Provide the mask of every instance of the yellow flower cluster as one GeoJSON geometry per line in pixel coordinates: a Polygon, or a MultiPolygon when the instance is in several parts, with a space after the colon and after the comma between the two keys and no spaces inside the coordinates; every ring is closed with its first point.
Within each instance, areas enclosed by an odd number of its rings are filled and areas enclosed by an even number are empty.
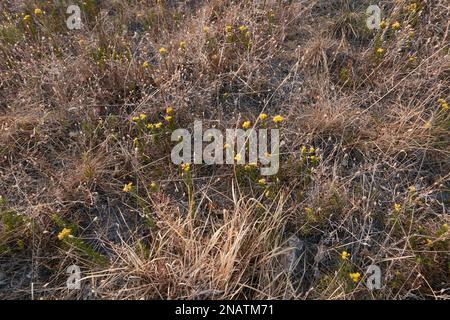
{"type": "Polygon", "coordinates": [[[249,171],[253,170],[253,169],[258,167],[257,163],[248,163],[250,164],[246,164],[244,167],[244,170],[249,171]]]}
{"type": "Polygon", "coordinates": [[[161,56],[165,56],[167,53],[167,49],[163,47],[162,46],[159,50],[159,52],[161,56]]]}
{"type": "Polygon", "coordinates": [[[61,241],[70,236],[72,231],[70,230],[72,229],[67,228],[63,228],[63,230],[58,234],[57,238],[61,241]]]}
{"type": "Polygon", "coordinates": [[[144,113],[140,114],[139,116],[134,116],[131,118],[132,122],[139,122],[140,120],[145,121],[147,118],[146,114],[142,114],[144,113]]]}
{"type": "Polygon", "coordinates": [[[243,129],[247,129],[251,127],[251,122],[249,121],[245,121],[242,126],[243,129]]]}
{"type": "Polygon", "coordinates": [[[35,8],[34,13],[37,17],[38,16],[42,14],[42,10],[38,8],[35,8]]]}
{"type": "Polygon", "coordinates": [[[392,24],[392,28],[394,31],[399,30],[401,26],[399,22],[397,21],[392,24]]]}
{"type": "Polygon", "coordinates": [[[173,109],[171,106],[168,106],[165,111],[166,111],[166,116],[164,118],[167,122],[171,122],[173,119],[174,110],[173,109]]]}
{"type": "Polygon", "coordinates": [[[226,25],[225,28],[226,38],[228,41],[232,41],[233,39],[233,27],[230,25],[226,25]]]}
{"type": "Polygon", "coordinates": [[[132,182],[129,183],[124,185],[123,189],[122,189],[124,192],[129,193],[131,190],[132,192],[133,186],[132,182]]]}
{"type": "Polygon", "coordinates": [[[439,100],[438,98],[438,104],[439,102],[443,110],[447,110],[449,109],[449,105],[448,104],[444,99],[440,98],[439,100]]]}
{"type": "Polygon", "coordinates": [[[349,273],[349,275],[352,281],[356,283],[359,282],[361,275],[361,274],[357,272],[355,273],[349,273]]]}
{"type": "Polygon", "coordinates": [[[261,113],[259,116],[259,120],[264,121],[267,119],[268,115],[264,113],[261,113]]]}
{"type": "Polygon", "coordinates": [[[181,165],[182,170],[186,173],[190,172],[190,165],[189,163],[185,163],[181,165]]]}
{"type": "Polygon", "coordinates": [[[248,28],[247,26],[243,25],[242,24],[239,28],[240,32],[243,33],[247,32],[248,28]]]}
{"type": "Polygon", "coordinates": [[[417,5],[416,3],[412,3],[408,6],[408,10],[413,13],[416,13],[417,11],[417,5]]]}
{"type": "MultiPolygon", "coordinates": [[[[273,117],[273,122],[277,125],[281,124],[284,120],[284,118],[280,115],[275,115],[277,116],[273,117]]],[[[268,118],[268,115],[265,113],[261,113],[258,117],[259,120],[263,122],[268,118]]],[[[245,121],[242,125],[243,129],[247,129],[251,127],[251,122],[249,121],[245,121]]]]}
{"type": "Polygon", "coordinates": [[[155,191],[157,190],[157,185],[156,183],[152,181],[149,186],[150,190],[155,191]]]}
{"type": "Polygon", "coordinates": [[[342,251],[341,256],[342,260],[348,260],[351,255],[346,251],[342,251]]]}
{"type": "Polygon", "coordinates": [[[284,118],[280,115],[278,115],[273,118],[273,122],[278,125],[282,123],[284,120],[284,118]]]}
{"type": "MultiPolygon", "coordinates": [[[[145,124],[147,118],[146,114],[143,114],[143,113],[138,116],[133,116],[131,119],[131,121],[136,123],[140,122],[145,124]]],[[[160,122],[156,123],[153,123],[155,124],[149,123],[145,126],[150,130],[155,129],[159,129],[161,128],[163,124],[160,122]]],[[[169,108],[166,110],[167,115],[163,118],[167,121],[170,122],[173,118],[171,114],[173,113],[173,111],[171,107],[167,107],[169,108]]]]}

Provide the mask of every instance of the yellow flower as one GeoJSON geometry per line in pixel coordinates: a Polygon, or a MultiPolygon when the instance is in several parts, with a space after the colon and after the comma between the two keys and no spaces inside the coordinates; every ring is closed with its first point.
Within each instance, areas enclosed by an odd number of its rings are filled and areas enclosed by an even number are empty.
{"type": "Polygon", "coordinates": [[[273,118],[274,123],[278,125],[279,124],[282,122],[283,122],[284,118],[280,115],[278,115],[273,118]]]}
{"type": "Polygon", "coordinates": [[[244,33],[245,32],[248,30],[248,27],[243,25],[242,24],[239,28],[240,32],[244,33]]]}
{"type": "Polygon", "coordinates": [[[271,195],[271,193],[268,189],[265,193],[265,195],[268,199],[271,195]]]}
{"type": "Polygon", "coordinates": [[[411,64],[415,62],[417,58],[414,56],[410,56],[408,59],[409,63],[411,63],[411,64]]]}
{"type": "Polygon", "coordinates": [[[443,231],[446,232],[448,231],[448,224],[446,223],[445,222],[442,226],[443,231]]]}
{"type": "Polygon", "coordinates": [[[396,203],[394,205],[394,212],[399,213],[401,209],[401,205],[396,203]]]}
{"type": "Polygon", "coordinates": [[[150,129],[150,130],[154,128],[154,125],[150,123],[148,125],[147,123],[147,128],[150,129]]]}
{"type": "Polygon", "coordinates": [[[143,65],[142,65],[144,69],[145,67],[145,69],[149,67],[149,62],[148,61],[144,61],[143,65]]]}
{"type": "Polygon", "coordinates": [[[180,49],[185,50],[186,46],[186,45],[185,41],[180,41],[179,46],[180,49]]]}
{"type": "Polygon", "coordinates": [[[315,152],[315,148],[311,147],[310,148],[308,152],[310,153],[310,154],[315,152]]]}
{"type": "Polygon", "coordinates": [[[63,228],[63,230],[58,234],[57,238],[61,241],[70,236],[72,231],[71,229],[67,228],[63,228]]]}
{"type": "Polygon", "coordinates": [[[25,15],[23,19],[24,21],[28,21],[30,19],[30,15],[26,14],[28,15],[25,15]]]}
{"type": "Polygon", "coordinates": [[[140,114],[139,117],[141,120],[146,120],[147,116],[144,114],[140,114]]]}
{"type": "Polygon", "coordinates": [[[232,26],[231,25],[227,25],[226,27],[225,25],[225,29],[226,33],[231,33],[232,31],[232,26]]]}
{"type": "Polygon", "coordinates": [[[303,156],[306,152],[306,146],[302,146],[300,150],[300,154],[303,156]]]}
{"type": "Polygon", "coordinates": [[[224,149],[227,149],[231,147],[230,144],[226,143],[224,145],[224,149]]]}
{"type": "Polygon", "coordinates": [[[185,163],[181,165],[182,170],[187,173],[188,172],[190,171],[190,165],[189,163],[185,163]]]}
{"type": "Polygon", "coordinates": [[[351,256],[350,255],[347,251],[342,251],[341,256],[342,260],[349,260],[347,259],[351,256]]]}
{"type": "Polygon", "coordinates": [[[349,275],[352,281],[356,283],[359,282],[361,275],[361,274],[357,272],[358,273],[349,273],[349,275]]]}
{"type": "Polygon", "coordinates": [[[259,115],[259,119],[262,121],[265,121],[267,119],[268,115],[264,113],[262,113],[259,115]]]}
{"type": "Polygon", "coordinates": [[[411,193],[415,193],[417,190],[415,186],[410,186],[408,189],[409,192],[411,193]]]}
{"type": "Polygon", "coordinates": [[[173,115],[174,110],[173,109],[171,106],[168,106],[165,111],[166,111],[166,114],[169,115],[173,115]]]}
{"type": "Polygon", "coordinates": [[[157,184],[156,183],[152,181],[149,186],[152,191],[155,191],[157,188],[157,184]]]}
{"type": "Polygon", "coordinates": [[[154,124],[154,126],[156,129],[160,129],[162,127],[162,123],[161,122],[157,122],[159,123],[154,124]]]}
{"type": "Polygon", "coordinates": [[[238,163],[241,159],[242,158],[240,154],[237,154],[234,158],[238,163]]]}
{"type": "Polygon", "coordinates": [[[172,121],[173,117],[169,115],[165,116],[164,119],[168,122],[172,121]]]}
{"type": "Polygon", "coordinates": [[[258,180],[258,183],[262,185],[266,185],[267,183],[266,179],[262,178],[258,180]]]}
{"type": "Polygon", "coordinates": [[[140,118],[137,116],[133,116],[132,119],[133,122],[138,122],[140,118]]]}
{"type": "Polygon", "coordinates": [[[413,3],[409,5],[409,10],[413,13],[415,13],[417,10],[417,4],[415,3],[413,3]]]}
{"type": "Polygon", "coordinates": [[[381,21],[380,25],[379,25],[381,29],[385,29],[387,26],[387,25],[386,21],[382,20],[384,21],[381,21]]]}
{"type": "Polygon", "coordinates": [[[427,246],[431,247],[433,245],[433,241],[429,239],[426,239],[426,242],[427,246]]]}
{"type": "Polygon", "coordinates": [[[408,36],[410,37],[408,38],[413,38],[414,36],[414,31],[409,31],[408,36]]]}
{"type": "Polygon", "coordinates": [[[42,14],[42,10],[38,8],[37,7],[34,11],[35,16],[36,15],[38,15],[42,14]]]}
{"type": "MultiPolygon", "coordinates": [[[[246,164],[244,167],[245,170],[248,171],[252,170],[253,169],[258,167],[258,164],[253,162],[253,163],[246,164]]],[[[262,180],[264,180],[263,178],[262,180]]]]}
{"type": "Polygon", "coordinates": [[[161,56],[165,56],[167,53],[167,49],[163,47],[162,46],[159,50],[159,52],[161,56]]]}
{"type": "Polygon", "coordinates": [[[443,110],[448,110],[449,108],[448,104],[445,100],[441,98],[442,99],[438,99],[438,103],[440,103],[443,110]]]}
{"type": "Polygon", "coordinates": [[[249,121],[245,121],[242,126],[243,129],[247,129],[250,128],[251,124],[251,122],[249,121]]]}
{"type": "Polygon", "coordinates": [[[380,55],[384,53],[384,49],[382,48],[378,48],[376,51],[376,53],[380,55]]]}
{"type": "Polygon", "coordinates": [[[426,121],[423,127],[425,129],[430,129],[431,128],[431,124],[430,121],[426,121]]]}
{"type": "Polygon", "coordinates": [[[209,27],[205,26],[203,28],[203,32],[208,33],[209,31],[209,27]]]}
{"type": "Polygon", "coordinates": [[[392,28],[393,30],[397,30],[400,29],[401,26],[399,22],[397,21],[392,24],[392,28]]]}
{"type": "Polygon", "coordinates": [[[123,191],[127,193],[131,191],[133,187],[133,186],[132,182],[129,183],[124,185],[123,190],[123,191]]]}

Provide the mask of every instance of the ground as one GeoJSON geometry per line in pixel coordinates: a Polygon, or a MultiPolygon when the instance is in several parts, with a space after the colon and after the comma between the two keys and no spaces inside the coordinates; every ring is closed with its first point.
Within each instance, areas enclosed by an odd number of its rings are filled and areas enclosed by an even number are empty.
{"type": "Polygon", "coordinates": [[[0,35],[0,298],[7,299],[445,299],[450,298],[449,194],[450,9],[446,0],[367,1],[363,0],[181,1],[50,1],[6,0],[1,2],[0,35]],[[171,132],[182,127],[192,131],[194,120],[202,120],[204,128],[279,128],[281,137],[280,169],[276,175],[261,177],[258,165],[174,165],[171,160],[171,132]],[[79,5],[81,16],[81,30],[66,22],[73,17],[66,9],[71,4],[79,5]],[[71,289],[65,284],[74,276],[66,271],[75,264],[81,272],[80,289],[71,289]],[[369,5],[378,5],[382,14],[374,29],[367,26],[369,5]],[[370,289],[371,278],[370,265],[380,269],[380,287],[370,289]]]}

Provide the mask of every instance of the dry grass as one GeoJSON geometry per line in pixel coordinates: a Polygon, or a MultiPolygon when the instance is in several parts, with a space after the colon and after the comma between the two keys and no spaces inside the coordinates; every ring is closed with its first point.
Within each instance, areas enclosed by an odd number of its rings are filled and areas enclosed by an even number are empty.
{"type": "Polygon", "coordinates": [[[367,30],[364,13],[371,1],[336,0],[264,1],[83,1],[83,30],[67,30],[65,4],[53,5],[45,1],[1,1],[0,31],[0,298],[30,299],[32,282],[36,299],[446,299],[450,296],[449,171],[449,112],[437,99],[450,100],[449,11],[447,0],[380,1],[388,28],[380,30],[367,30]],[[239,166],[191,165],[192,183],[170,160],[170,129],[163,119],[165,107],[174,106],[174,127],[191,129],[195,118],[222,129],[238,127],[247,119],[253,123],[261,112],[283,115],[281,169],[265,186],[257,185],[258,175],[239,166]],[[143,112],[152,123],[164,122],[157,135],[137,130],[130,118],[143,112]],[[66,289],[66,268],[73,263],[81,267],[83,279],[80,291],[66,289]],[[370,291],[365,285],[367,267],[374,263],[382,269],[382,289],[370,291]],[[61,241],[56,237],[64,227],[70,228],[74,237],[61,241]],[[303,146],[315,148],[313,161],[301,152],[303,146]],[[362,280],[353,284],[348,273],[359,272],[362,280]],[[121,191],[131,181],[134,187],[131,193],[121,191]],[[352,255],[347,261],[340,258],[344,249],[352,255]],[[391,24],[397,20],[402,27],[393,32],[391,24]],[[232,26],[233,34],[226,36],[226,25],[232,26]],[[239,26],[247,26],[249,34],[239,31],[239,26]],[[42,8],[43,14],[35,15],[34,8],[42,8]],[[167,49],[166,56],[159,53],[161,46],[167,49]],[[407,9],[416,2],[417,12],[407,9]]]}

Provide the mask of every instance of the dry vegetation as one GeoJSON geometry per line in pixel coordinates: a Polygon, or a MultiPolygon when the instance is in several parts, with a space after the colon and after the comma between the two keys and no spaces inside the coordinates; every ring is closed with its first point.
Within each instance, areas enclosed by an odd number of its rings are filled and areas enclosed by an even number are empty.
{"type": "Polygon", "coordinates": [[[31,281],[34,285],[34,299],[440,299],[450,298],[449,211],[449,115],[450,83],[449,26],[450,10],[448,0],[367,1],[363,0],[221,1],[105,1],[95,0],[73,1],[81,6],[83,29],[70,31],[66,25],[66,2],[56,1],[3,0],[0,23],[0,298],[31,299],[31,281]],[[240,127],[246,119],[254,123],[262,111],[268,114],[267,125],[273,127],[272,116],[282,114],[281,170],[262,184],[257,169],[235,165],[191,165],[188,173],[170,162],[170,130],[191,127],[195,118],[220,129],[240,127]],[[365,10],[372,3],[382,7],[385,29],[367,30],[365,10]],[[66,268],[74,263],[81,268],[83,279],[80,291],[66,289],[66,268]],[[366,286],[367,267],[374,263],[382,269],[382,289],[370,291],[366,286]],[[164,119],[167,106],[173,106],[173,119],[164,119]],[[355,283],[348,273],[361,273],[355,283]],[[161,127],[146,128],[147,123],[160,123],[161,127]],[[145,120],[131,121],[145,113],[145,120]]]}

